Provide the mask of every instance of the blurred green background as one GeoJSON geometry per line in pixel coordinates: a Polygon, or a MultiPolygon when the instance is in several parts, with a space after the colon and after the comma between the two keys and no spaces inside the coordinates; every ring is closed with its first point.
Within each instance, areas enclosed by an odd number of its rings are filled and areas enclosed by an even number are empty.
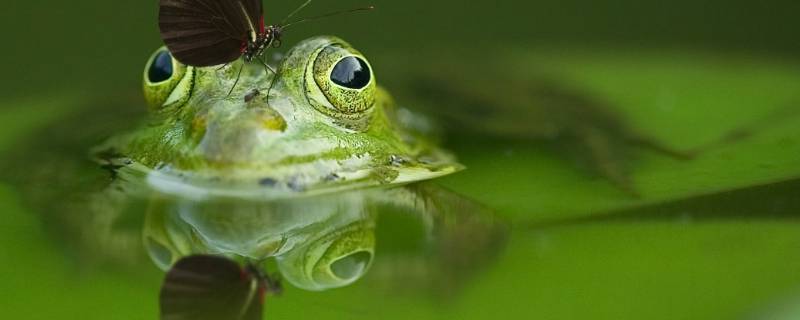
{"type": "MultiPolygon", "coordinates": [[[[447,142],[471,170],[445,180],[442,184],[488,205],[514,224],[509,244],[487,271],[470,279],[454,297],[439,299],[423,294],[404,294],[373,288],[368,280],[344,289],[315,293],[289,288],[283,297],[268,301],[267,318],[365,319],[369,318],[474,319],[505,318],[578,319],[800,319],[800,183],[800,121],[767,122],[764,132],[755,138],[686,163],[643,152],[637,159],[635,180],[645,197],[633,199],[601,179],[591,178],[542,149],[516,141],[470,140],[447,142]]],[[[381,80],[392,83],[392,74],[380,74],[379,65],[392,63],[397,55],[424,58],[430,48],[451,47],[502,60],[522,72],[542,67],[610,101],[633,123],[674,146],[689,147],[708,142],[743,123],[759,119],[800,94],[800,18],[800,1],[497,1],[493,2],[435,1],[315,1],[307,15],[374,3],[375,12],[306,23],[285,33],[284,49],[312,35],[333,34],[348,40],[371,59],[381,80]]],[[[127,105],[140,103],[141,74],[146,58],[161,44],[157,26],[157,1],[47,1],[8,2],[1,24],[7,75],[0,80],[0,154],[3,158],[20,157],[18,144],[36,132],[45,132],[84,101],[106,101],[111,114],[123,99],[127,105]]],[[[10,319],[155,319],[157,314],[156,294],[163,274],[147,262],[133,269],[89,266],[73,259],[40,225],[47,223],[28,201],[24,187],[0,184],[0,317],[10,319]]],[[[278,21],[302,1],[264,1],[268,23],[278,21]]],[[[480,60],[463,68],[479,68],[480,60]]]]}
{"type": "MultiPolygon", "coordinates": [[[[347,1],[317,1],[307,10],[309,14],[373,4],[379,9],[369,14],[339,17],[298,26],[285,37],[286,47],[311,35],[334,34],[354,43],[361,50],[368,53],[391,50],[413,51],[431,44],[452,44],[491,55],[497,46],[525,46],[548,45],[674,48],[723,52],[753,52],[785,57],[796,57],[800,51],[800,41],[797,36],[800,3],[793,1],[727,1],[717,0],[695,1],[682,0],[666,2],[646,1],[512,1],[504,0],[488,2],[438,1],[347,1]]],[[[71,90],[80,84],[86,90],[106,90],[137,87],[144,59],[161,43],[157,26],[157,1],[109,2],[91,0],[64,2],[33,0],[6,4],[5,16],[0,23],[4,37],[3,55],[9,76],[2,80],[0,97],[35,96],[57,89],[71,90]]],[[[280,21],[302,1],[271,1],[264,4],[267,23],[280,21]]]]}

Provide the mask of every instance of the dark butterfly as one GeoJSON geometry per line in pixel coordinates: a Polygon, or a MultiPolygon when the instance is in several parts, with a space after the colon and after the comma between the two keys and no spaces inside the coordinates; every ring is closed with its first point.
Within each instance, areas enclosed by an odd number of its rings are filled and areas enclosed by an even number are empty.
{"type": "Polygon", "coordinates": [[[260,57],[268,47],[280,47],[283,30],[293,24],[344,13],[374,9],[370,7],[335,12],[315,17],[307,18],[287,23],[289,19],[308,5],[312,0],[308,0],[287,16],[279,25],[265,25],[261,0],[160,0],[159,25],[161,35],[168,49],[177,60],[187,65],[198,67],[204,67],[230,63],[242,56],[248,63],[260,57]]]}
{"type": "Polygon", "coordinates": [[[263,275],[255,265],[249,264],[243,267],[228,258],[206,255],[195,255],[181,259],[168,271],[160,292],[160,312],[162,320],[229,320],[253,320],[262,318],[262,310],[266,292],[280,292],[280,284],[263,275]]]}
{"type": "MultiPolygon", "coordinates": [[[[302,19],[289,23],[285,22],[312,2],[308,0],[286,17],[279,25],[265,25],[261,0],[160,0],[159,8],[159,26],[162,38],[173,57],[184,64],[196,67],[204,67],[230,63],[241,57],[247,62],[251,62],[256,58],[260,59],[267,48],[280,46],[283,30],[293,24],[343,13],[374,9],[371,7],[335,12],[315,17],[302,19]]],[[[238,76],[228,94],[232,93],[239,80],[238,76]]],[[[274,70],[261,60],[264,67],[274,73],[274,70]]],[[[277,78],[273,77],[273,85],[277,78]]],[[[242,70],[240,66],[239,75],[242,70]]]]}
{"type": "Polygon", "coordinates": [[[203,67],[230,63],[242,56],[248,63],[263,53],[266,48],[280,43],[282,26],[265,26],[261,0],[160,0],[159,23],[162,38],[169,50],[176,59],[187,65],[203,67]]]}

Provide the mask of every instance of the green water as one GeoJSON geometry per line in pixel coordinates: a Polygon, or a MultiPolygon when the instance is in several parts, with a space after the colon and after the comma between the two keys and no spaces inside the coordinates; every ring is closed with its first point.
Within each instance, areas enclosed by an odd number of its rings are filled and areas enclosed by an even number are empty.
{"type": "MultiPolygon", "coordinates": [[[[590,2],[577,0],[467,4],[461,2],[372,2],[380,9],[370,14],[311,23],[286,34],[285,48],[312,34],[335,34],[349,40],[369,57],[378,72],[400,55],[424,60],[428,51],[439,47],[460,48],[507,62],[517,72],[541,70],[607,101],[631,124],[672,146],[688,148],[709,143],[735,128],[754,123],[752,137],[714,148],[695,159],[680,161],[639,149],[630,161],[633,180],[642,197],[633,197],[546,145],[487,137],[452,135],[446,144],[469,169],[439,183],[490,208],[512,225],[506,244],[488,261],[482,261],[452,288],[387,286],[371,275],[350,286],[322,292],[308,292],[287,285],[284,295],[268,299],[264,318],[343,319],[378,318],[494,319],[500,318],[595,319],[800,319],[800,182],[800,118],[773,114],[796,101],[800,82],[797,4],[793,2],[763,4],[716,1],[674,1],[667,5],[629,1],[590,2]]],[[[0,82],[0,154],[16,178],[0,185],[0,296],[0,314],[7,319],[153,319],[158,317],[158,291],[164,274],[138,252],[133,263],[116,262],[75,249],[56,223],[74,185],[55,178],[48,184],[41,175],[92,166],[82,162],[88,148],[104,137],[81,131],[79,111],[105,105],[106,120],[142,116],[139,79],[145,59],[159,44],[155,3],[113,3],[86,1],[78,3],[15,3],[5,10],[15,13],[0,23],[4,30],[15,30],[5,38],[6,78],[0,82]],[[45,160],[56,155],[75,161],[59,163],[45,160]]],[[[388,254],[398,249],[390,245],[406,229],[379,225],[378,244],[388,254]]],[[[265,3],[268,18],[277,20],[296,3],[265,3]]],[[[313,12],[364,4],[357,1],[314,4],[313,12]]],[[[378,74],[402,103],[403,88],[394,88],[392,74],[378,74]]],[[[117,132],[113,126],[96,132],[117,132]]],[[[463,67],[478,68],[480,60],[463,67]]]]}

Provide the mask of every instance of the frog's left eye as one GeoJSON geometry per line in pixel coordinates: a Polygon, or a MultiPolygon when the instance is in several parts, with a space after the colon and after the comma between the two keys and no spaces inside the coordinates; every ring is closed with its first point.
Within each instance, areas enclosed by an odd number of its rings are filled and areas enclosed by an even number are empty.
{"type": "Polygon", "coordinates": [[[372,69],[364,56],[354,49],[345,44],[339,43],[326,45],[317,51],[306,70],[306,90],[309,100],[316,109],[353,129],[365,129],[365,123],[375,103],[376,85],[374,74],[372,69]]]}
{"type": "Polygon", "coordinates": [[[158,52],[157,52],[153,60],[150,64],[150,66],[147,74],[149,82],[156,84],[170,79],[174,71],[172,59],[171,54],[167,51],[163,50],[158,52]]]}
{"type": "Polygon", "coordinates": [[[190,93],[192,80],[194,73],[194,69],[186,66],[175,60],[166,48],[160,48],[150,58],[145,68],[143,78],[144,94],[149,106],[153,109],[158,109],[163,107],[180,105],[186,102],[190,93]]]}

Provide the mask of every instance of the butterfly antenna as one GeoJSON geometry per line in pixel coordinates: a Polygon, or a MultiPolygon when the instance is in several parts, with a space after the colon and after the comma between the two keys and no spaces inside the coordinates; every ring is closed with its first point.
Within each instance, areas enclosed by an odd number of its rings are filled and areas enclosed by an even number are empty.
{"type": "Polygon", "coordinates": [[[259,61],[264,65],[265,69],[265,71],[268,70],[273,73],[273,77],[268,88],[266,94],[266,98],[268,104],[270,96],[270,95],[272,87],[273,87],[277,80],[279,76],[279,74],[272,68],[261,58],[259,58],[259,61]]]}
{"type": "Polygon", "coordinates": [[[301,5],[288,15],[281,21],[280,25],[283,25],[290,19],[294,16],[301,11],[313,1],[311,0],[307,0],[306,2],[301,5]]]}
{"type": "Polygon", "coordinates": [[[241,74],[244,66],[242,63],[237,74],[236,80],[235,81],[233,85],[227,95],[226,98],[230,96],[237,85],[240,79],[241,74]]]}
{"type": "Polygon", "coordinates": [[[280,76],[276,73],[272,79],[266,93],[266,98],[268,103],[269,102],[269,98],[273,87],[277,81],[279,77],[280,76]]]}
{"type": "Polygon", "coordinates": [[[343,14],[353,13],[363,11],[370,11],[376,8],[373,6],[364,7],[353,9],[337,11],[317,16],[308,17],[304,18],[281,25],[282,29],[286,29],[290,26],[297,24],[319,19],[325,18],[338,15],[343,14]]]}
{"type": "Polygon", "coordinates": [[[270,72],[274,74],[277,74],[276,70],[271,67],[268,63],[267,64],[263,58],[264,57],[258,57],[258,61],[262,64],[265,69],[265,72],[269,73],[270,72]]]}

